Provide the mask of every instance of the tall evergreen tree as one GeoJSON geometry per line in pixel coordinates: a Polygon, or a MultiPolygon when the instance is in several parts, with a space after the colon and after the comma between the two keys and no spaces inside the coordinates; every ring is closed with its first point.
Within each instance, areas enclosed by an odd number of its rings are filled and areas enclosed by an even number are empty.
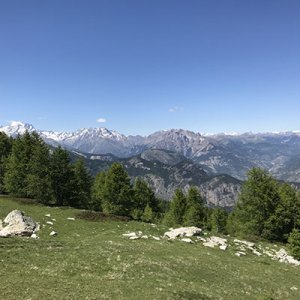
{"type": "MultiPolygon", "coordinates": [[[[278,182],[273,179],[268,172],[258,168],[255,168],[249,171],[247,181],[245,182],[240,195],[238,203],[234,212],[234,220],[235,224],[234,227],[241,233],[248,235],[254,235],[268,238],[268,234],[266,230],[268,222],[270,222],[280,201],[280,196],[278,188],[278,182]]],[[[231,217],[231,222],[233,221],[231,217]]]]}
{"type": "Polygon", "coordinates": [[[219,208],[214,208],[210,217],[211,226],[211,230],[214,232],[219,233],[226,233],[226,229],[227,225],[228,214],[225,209],[221,208],[217,207],[219,208]]]}
{"type": "Polygon", "coordinates": [[[45,204],[49,204],[52,198],[53,193],[52,192],[51,181],[49,172],[50,170],[50,155],[49,148],[37,134],[33,132],[32,136],[32,143],[31,158],[28,164],[28,173],[26,177],[26,196],[28,197],[37,199],[45,204]]]}
{"type": "Polygon", "coordinates": [[[107,213],[119,215],[129,216],[132,209],[133,190],[130,181],[130,179],[126,171],[122,165],[118,163],[113,163],[107,172],[105,182],[103,193],[103,199],[102,203],[103,211],[107,213]]]}
{"type": "Polygon", "coordinates": [[[73,170],[71,186],[72,186],[72,193],[69,201],[69,205],[73,207],[82,208],[88,208],[90,203],[91,195],[91,178],[86,168],[82,159],[78,159],[72,166],[72,172],[73,170]]]}
{"type": "Polygon", "coordinates": [[[170,204],[170,208],[165,217],[164,221],[167,225],[171,226],[175,226],[182,225],[184,221],[184,216],[186,212],[187,202],[186,198],[182,190],[180,189],[176,189],[174,195],[170,204]]]}
{"type": "Polygon", "coordinates": [[[140,219],[144,213],[145,210],[148,205],[150,207],[146,209],[148,216],[151,208],[151,214],[155,213],[153,212],[158,212],[158,204],[159,206],[158,200],[155,195],[151,188],[149,187],[145,181],[139,178],[137,178],[134,185],[134,199],[132,215],[134,219],[140,219]]]}
{"type": "Polygon", "coordinates": [[[0,133],[0,194],[4,192],[4,184],[5,166],[7,159],[11,152],[12,145],[12,141],[5,133],[1,132],[0,133]]]}
{"type": "Polygon", "coordinates": [[[184,215],[184,225],[189,226],[195,226],[202,227],[204,224],[204,220],[205,216],[203,199],[202,198],[197,188],[196,187],[192,187],[188,190],[187,199],[187,206],[186,211],[184,215]]]}
{"type": "Polygon", "coordinates": [[[60,147],[57,147],[53,152],[51,157],[50,170],[51,185],[52,187],[56,205],[61,206],[69,204],[70,199],[72,195],[72,186],[71,181],[73,176],[72,171],[70,164],[70,158],[68,152],[60,147]]]}
{"type": "Polygon", "coordinates": [[[93,210],[97,211],[101,211],[102,209],[102,205],[104,194],[105,185],[106,173],[104,172],[99,172],[94,179],[92,187],[90,208],[93,210]]]}
{"type": "Polygon", "coordinates": [[[14,140],[11,154],[7,160],[6,169],[4,180],[5,189],[10,193],[15,196],[22,197],[27,197],[27,178],[30,173],[30,162],[32,158],[34,148],[36,144],[35,137],[26,131],[23,136],[19,136],[14,140]]]}

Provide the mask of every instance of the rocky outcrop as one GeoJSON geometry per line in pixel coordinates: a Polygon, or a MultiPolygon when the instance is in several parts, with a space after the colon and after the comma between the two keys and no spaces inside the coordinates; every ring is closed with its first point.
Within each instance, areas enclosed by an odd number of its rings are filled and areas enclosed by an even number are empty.
{"type": "Polygon", "coordinates": [[[170,239],[174,239],[178,237],[190,237],[198,235],[202,233],[202,229],[195,227],[180,227],[182,228],[172,229],[169,231],[164,233],[164,236],[170,239]]]}
{"type": "Polygon", "coordinates": [[[23,212],[18,210],[13,210],[15,211],[10,212],[4,220],[3,224],[4,226],[0,225],[3,227],[0,231],[0,237],[21,236],[30,236],[39,230],[39,224],[37,223],[30,217],[25,216],[23,212]]]}

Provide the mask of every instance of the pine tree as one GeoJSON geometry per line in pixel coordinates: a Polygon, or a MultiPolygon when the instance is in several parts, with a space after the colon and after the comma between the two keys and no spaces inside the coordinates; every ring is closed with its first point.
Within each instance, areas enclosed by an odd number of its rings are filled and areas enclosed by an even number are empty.
{"type": "Polygon", "coordinates": [[[210,217],[211,227],[211,229],[212,231],[218,233],[226,233],[227,221],[228,217],[228,213],[222,208],[214,208],[210,217]]]}
{"type": "Polygon", "coordinates": [[[51,185],[52,187],[56,205],[61,206],[69,204],[70,199],[72,195],[72,188],[71,181],[73,176],[70,164],[70,158],[68,152],[60,147],[57,147],[53,152],[51,157],[50,170],[51,185]]]}
{"type": "Polygon", "coordinates": [[[26,177],[26,196],[32,198],[37,199],[45,204],[49,204],[51,201],[53,195],[52,191],[50,175],[50,155],[49,148],[37,134],[33,132],[32,136],[32,149],[31,158],[28,164],[28,173],[26,177]]]}
{"type": "Polygon", "coordinates": [[[158,212],[158,201],[154,193],[144,180],[137,178],[134,185],[134,199],[132,215],[134,219],[140,219],[143,214],[145,209],[147,205],[151,208],[152,213],[155,212],[153,211],[158,212]]]}
{"type": "Polygon", "coordinates": [[[273,216],[280,201],[280,197],[278,189],[278,183],[265,171],[258,168],[255,168],[249,171],[247,181],[245,182],[241,192],[237,206],[234,212],[235,220],[235,226],[239,232],[248,235],[253,235],[266,237],[266,233],[265,228],[267,223],[270,222],[269,218],[273,216]]]}
{"type": "Polygon", "coordinates": [[[197,188],[196,187],[192,187],[188,190],[187,201],[187,206],[186,211],[184,215],[184,225],[189,226],[193,226],[202,227],[204,224],[204,220],[205,216],[203,199],[202,198],[197,188]]]}
{"type": "Polygon", "coordinates": [[[165,217],[164,223],[167,225],[171,226],[175,226],[182,225],[184,220],[183,219],[186,212],[187,202],[186,198],[184,194],[181,189],[176,189],[170,205],[170,208],[165,217]]]}
{"type": "Polygon", "coordinates": [[[152,222],[154,218],[153,210],[152,209],[149,204],[147,204],[144,210],[142,215],[141,220],[145,222],[152,222]]]}
{"type": "Polygon", "coordinates": [[[5,133],[1,132],[0,133],[0,194],[4,192],[4,179],[5,171],[6,167],[5,166],[7,159],[11,152],[12,145],[12,141],[5,133]]]}
{"type": "Polygon", "coordinates": [[[130,216],[130,213],[132,209],[133,190],[131,185],[129,176],[122,165],[118,163],[114,163],[107,172],[106,177],[105,184],[103,192],[103,199],[102,203],[103,211],[107,213],[126,216],[130,216]]]}
{"type": "Polygon", "coordinates": [[[22,197],[27,197],[27,178],[30,174],[29,169],[35,142],[30,133],[26,132],[23,136],[17,136],[13,143],[11,155],[7,158],[6,171],[4,181],[5,189],[11,194],[15,196],[22,197]]]}
{"type": "Polygon", "coordinates": [[[103,201],[105,184],[106,174],[105,172],[99,172],[96,176],[93,182],[92,189],[91,201],[90,206],[91,209],[97,211],[101,211],[102,209],[102,203],[103,201]]]}
{"type": "Polygon", "coordinates": [[[90,202],[91,196],[91,178],[86,168],[82,159],[78,159],[72,166],[72,175],[73,177],[71,183],[72,189],[72,193],[69,201],[69,205],[73,207],[82,208],[88,208],[90,202]]]}

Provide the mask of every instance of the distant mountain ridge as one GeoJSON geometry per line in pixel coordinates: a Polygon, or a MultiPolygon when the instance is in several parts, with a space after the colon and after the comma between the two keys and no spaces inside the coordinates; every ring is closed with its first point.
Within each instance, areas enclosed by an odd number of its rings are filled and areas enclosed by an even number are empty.
{"type": "Polygon", "coordinates": [[[71,133],[36,130],[32,125],[20,122],[13,122],[7,126],[0,127],[0,131],[4,131],[11,136],[22,134],[27,130],[31,132],[35,131],[48,143],[54,146],[61,145],[68,149],[98,155],[110,153],[120,158],[127,158],[144,153],[143,155],[147,155],[145,151],[151,149],[161,149],[174,152],[181,155],[199,165],[209,174],[227,174],[240,179],[244,179],[248,170],[253,167],[261,167],[268,170],[279,179],[300,182],[300,165],[299,161],[300,153],[300,132],[264,133],[224,134],[207,135],[181,129],[173,129],[166,131],[159,131],[145,137],[139,136],[126,136],[115,131],[110,130],[106,128],[92,128],[88,129],[84,128],[71,133]]]}

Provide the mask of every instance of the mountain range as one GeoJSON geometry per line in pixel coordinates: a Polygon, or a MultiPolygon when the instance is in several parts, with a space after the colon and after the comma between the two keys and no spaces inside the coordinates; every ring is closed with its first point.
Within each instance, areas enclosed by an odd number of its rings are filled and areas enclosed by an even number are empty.
{"type": "Polygon", "coordinates": [[[212,205],[233,206],[237,198],[237,194],[240,189],[242,181],[246,178],[247,171],[253,167],[261,167],[269,171],[272,175],[281,180],[300,183],[300,132],[263,133],[225,134],[203,135],[191,131],[179,129],[173,129],[166,131],[159,131],[147,136],[127,136],[105,128],[85,128],[72,132],[58,132],[37,130],[32,125],[20,122],[13,122],[9,125],[0,127],[0,130],[11,136],[23,134],[26,130],[30,132],[36,131],[47,143],[53,146],[61,145],[68,150],[75,156],[83,157],[93,174],[108,167],[112,162],[117,161],[122,162],[132,177],[141,176],[151,185],[159,196],[168,199],[177,187],[185,189],[194,184],[198,186],[208,203],[212,205]]]}
{"type": "Polygon", "coordinates": [[[66,148],[71,150],[94,154],[105,154],[109,153],[121,158],[126,158],[140,154],[148,149],[160,149],[172,151],[182,155],[188,159],[199,165],[210,174],[227,174],[239,179],[244,180],[249,169],[253,167],[261,167],[266,169],[278,179],[290,181],[300,182],[300,132],[227,134],[203,135],[186,130],[178,129],[173,129],[166,131],[159,131],[150,135],[145,137],[139,136],[126,136],[115,131],[112,131],[106,128],[86,128],[80,129],[74,132],[59,132],[36,130],[32,125],[20,122],[11,122],[10,125],[0,127],[0,131],[3,131],[12,136],[24,133],[26,129],[30,132],[35,131],[49,144],[54,146],[61,145],[66,148]]]}

